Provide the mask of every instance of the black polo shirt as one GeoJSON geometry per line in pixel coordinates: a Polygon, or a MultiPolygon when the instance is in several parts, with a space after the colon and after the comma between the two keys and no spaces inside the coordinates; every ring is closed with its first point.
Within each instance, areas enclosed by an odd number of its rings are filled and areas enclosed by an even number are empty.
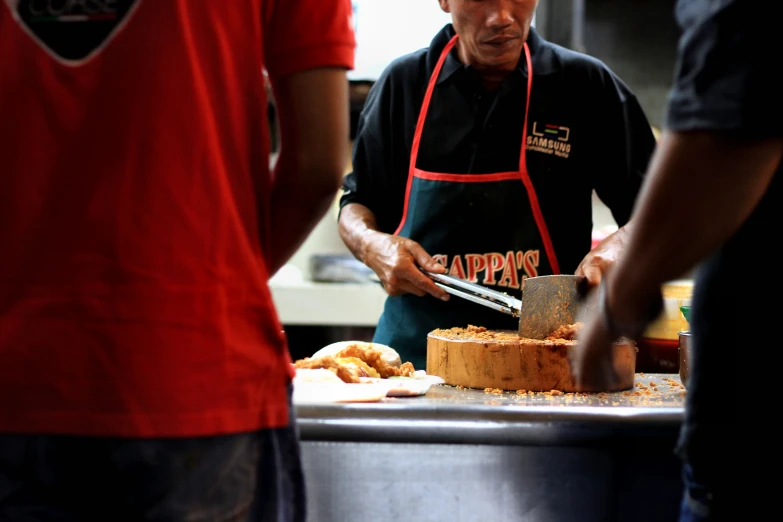
{"type": "MultiPolygon", "coordinates": [[[[621,227],[628,220],[656,141],[648,121],[632,91],[601,61],[545,41],[531,28],[528,43],[532,57],[533,75],[528,134],[532,141],[527,149],[527,163],[563,274],[573,272],[590,248],[592,228],[592,192],[594,188],[621,227]]],[[[417,167],[432,172],[480,174],[518,170],[527,90],[527,64],[523,54],[517,67],[494,94],[486,93],[475,70],[459,61],[456,46],[446,59],[433,96],[421,141],[417,167]]],[[[427,85],[444,47],[455,33],[450,23],[435,36],[429,47],[394,60],[372,87],[359,120],[353,151],[353,171],[345,177],[341,205],[360,203],[374,212],[380,230],[392,234],[401,221],[413,135],[427,85]]],[[[509,208],[509,219],[513,221],[515,209],[509,208]]]]}
{"type": "MultiPolygon", "coordinates": [[[[783,316],[779,295],[783,294],[783,282],[777,269],[783,226],[783,165],[779,165],[776,173],[760,202],[738,231],[698,268],[689,328],[694,332],[688,389],[688,406],[677,451],[695,467],[697,479],[732,495],[731,499],[746,515],[750,497],[761,499],[760,507],[774,500],[758,490],[759,481],[737,480],[755,473],[760,463],[776,461],[776,446],[759,440],[768,431],[757,423],[766,415],[752,415],[746,397],[727,391],[726,385],[732,376],[746,377],[754,397],[777,397],[780,389],[777,372],[783,362],[777,328],[783,316]],[[774,371],[750,369],[755,364],[774,371]]],[[[674,132],[713,131],[740,142],[747,140],[783,138],[783,94],[779,70],[781,46],[779,26],[783,9],[780,2],[759,2],[732,0],[679,0],[675,13],[682,32],[673,86],[670,95],[665,126],[674,132]]],[[[748,521],[761,519],[747,514],[748,521]]]]}

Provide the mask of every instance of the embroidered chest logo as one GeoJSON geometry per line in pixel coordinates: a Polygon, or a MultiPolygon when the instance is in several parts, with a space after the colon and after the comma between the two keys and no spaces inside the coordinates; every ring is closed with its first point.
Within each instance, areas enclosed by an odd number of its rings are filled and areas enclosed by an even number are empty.
{"type": "Polygon", "coordinates": [[[569,127],[547,124],[542,125],[537,122],[533,122],[532,133],[527,136],[526,150],[530,150],[547,154],[553,154],[559,157],[568,158],[571,150],[571,144],[569,141],[571,132],[569,127]]]}
{"type": "Polygon", "coordinates": [[[142,0],[5,0],[17,21],[30,36],[55,59],[69,65],[81,65],[98,53],[120,32],[142,0]]]}

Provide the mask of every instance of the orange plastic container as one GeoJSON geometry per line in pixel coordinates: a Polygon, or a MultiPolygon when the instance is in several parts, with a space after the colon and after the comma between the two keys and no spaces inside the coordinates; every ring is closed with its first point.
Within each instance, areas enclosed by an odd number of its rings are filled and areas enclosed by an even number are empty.
{"type": "Polygon", "coordinates": [[[664,309],[660,317],[647,328],[642,338],[637,341],[638,350],[636,368],[636,372],[657,373],[679,373],[679,332],[689,331],[689,325],[680,308],[691,304],[693,281],[686,279],[668,282],[662,286],[662,290],[664,301],[664,309]]]}

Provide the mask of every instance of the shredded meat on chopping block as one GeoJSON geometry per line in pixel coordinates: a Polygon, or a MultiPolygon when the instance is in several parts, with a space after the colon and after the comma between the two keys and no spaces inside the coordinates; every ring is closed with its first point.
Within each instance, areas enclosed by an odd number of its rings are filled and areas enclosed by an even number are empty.
{"type": "Polygon", "coordinates": [[[582,322],[576,322],[576,323],[567,325],[563,325],[546,337],[547,340],[555,340],[559,339],[570,340],[574,340],[585,324],[582,322]]]}

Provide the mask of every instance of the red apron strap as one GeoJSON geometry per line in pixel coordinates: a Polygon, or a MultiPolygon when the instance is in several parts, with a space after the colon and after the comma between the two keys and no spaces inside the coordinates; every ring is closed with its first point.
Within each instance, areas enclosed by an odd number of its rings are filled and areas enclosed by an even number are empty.
{"type": "MultiPolygon", "coordinates": [[[[538,200],[534,187],[528,173],[526,162],[526,154],[528,119],[533,77],[532,61],[528,45],[524,43],[523,47],[527,66],[528,76],[526,108],[523,126],[521,150],[519,164],[520,175],[527,192],[533,215],[537,225],[552,270],[555,275],[560,274],[559,264],[556,257],[552,243],[538,200]]],[[[394,234],[399,235],[405,224],[408,214],[411,188],[416,169],[417,158],[423,129],[436,83],[443,65],[449,53],[457,41],[459,35],[455,35],[447,44],[441,54],[428,84],[419,114],[412,144],[410,160],[402,218],[394,234]]]]}
{"type": "Polygon", "coordinates": [[[519,166],[522,181],[526,189],[533,214],[541,237],[543,241],[547,257],[554,275],[560,275],[559,264],[556,257],[549,232],[539,205],[538,199],[527,169],[526,158],[528,119],[532,86],[533,74],[532,61],[528,45],[524,42],[524,49],[528,74],[526,106],[522,136],[522,142],[519,166]]]}
{"type": "Polygon", "coordinates": [[[413,140],[411,152],[409,170],[406,187],[406,192],[402,218],[398,227],[394,234],[398,235],[401,231],[405,223],[407,217],[411,190],[422,132],[434,89],[440,72],[445,61],[449,53],[456,43],[459,35],[455,35],[446,45],[440,56],[429,82],[420,111],[413,140]]]}

